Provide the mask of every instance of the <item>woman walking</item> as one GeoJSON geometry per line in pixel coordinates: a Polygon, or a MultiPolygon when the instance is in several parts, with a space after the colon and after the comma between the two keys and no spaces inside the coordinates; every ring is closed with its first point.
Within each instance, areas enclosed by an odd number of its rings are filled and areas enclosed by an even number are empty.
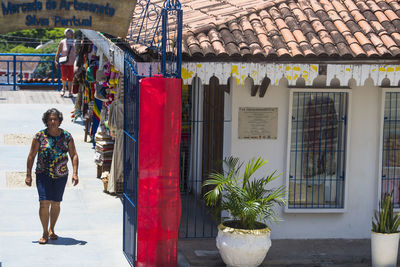
{"type": "Polygon", "coordinates": [[[76,55],[75,54],[75,50],[74,31],[68,27],[64,32],[66,38],[60,41],[57,52],[55,58],[55,62],[56,66],[61,65],[61,78],[63,86],[61,92],[61,96],[65,96],[64,95],[67,89],[68,93],[67,97],[72,97],[72,83],[74,76],[74,64],[76,55]],[[67,84],[68,81],[68,86],[67,84]]]}
{"type": "Polygon", "coordinates": [[[46,127],[45,129],[38,132],[33,139],[30,151],[27,160],[27,173],[25,182],[28,186],[32,186],[32,178],[31,173],[34,160],[37,154],[38,156],[36,167],[36,183],[39,196],[40,205],[39,214],[43,230],[43,235],[39,240],[39,244],[46,244],[49,238],[55,241],[58,237],[54,230],[60,211],[60,206],[68,177],[68,169],[67,165],[68,159],[68,152],[71,158],[73,167],[72,182],[75,187],[79,183],[78,174],[78,157],[73,139],[70,133],[60,128],[59,127],[63,119],[62,113],[54,108],[46,111],[43,115],[42,120],[46,127]]]}

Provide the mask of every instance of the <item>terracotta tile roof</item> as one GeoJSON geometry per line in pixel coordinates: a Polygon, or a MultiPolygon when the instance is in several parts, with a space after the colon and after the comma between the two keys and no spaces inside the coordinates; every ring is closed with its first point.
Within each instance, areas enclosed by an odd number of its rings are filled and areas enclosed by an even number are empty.
{"type": "MultiPolygon", "coordinates": [[[[266,60],[270,59],[311,58],[341,59],[400,58],[400,4],[398,0],[245,0],[181,0],[184,16],[183,20],[184,30],[183,54],[186,59],[203,60],[246,60],[251,59],[266,60]]],[[[157,0],[153,2],[162,4],[163,0],[157,0]]]]}

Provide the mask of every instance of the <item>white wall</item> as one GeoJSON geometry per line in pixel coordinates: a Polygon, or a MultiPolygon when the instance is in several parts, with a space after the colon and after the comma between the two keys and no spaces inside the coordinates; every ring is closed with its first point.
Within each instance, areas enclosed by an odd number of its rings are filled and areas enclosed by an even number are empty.
{"type": "MultiPolygon", "coordinates": [[[[280,222],[279,226],[270,223],[269,225],[272,229],[272,238],[276,239],[295,238],[303,239],[310,238],[369,238],[373,212],[377,205],[379,154],[380,112],[380,89],[367,82],[364,86],[352,88],[351,113],[351,122],[348,157],[349,171],[346,177],[348,181],[346,190],[348,190],[347,211],[343,213],[327,213],[315,214],[283,213],[283,208],[279,208],[284,221],[280,222]]],[[[231,89],[232,95],[232,110],[231,149],[232,155],[237,156],[243,161],[247,161],[253,157],[262,156],[270,162],[261,171],[269,172],[276,170],[284,174],[275,182],[274,186],[285,184],[286,171],[289,98],[289,91],[283,79],[278,86],[270,86],[264,98],[250,96],[250,89],[243,85],[233,84],[231,89]],[[278,107],[278,140],[238,140],[238,107],[278,107]]],[[[323,76],[319,80],[324,81],[323,76]]]]}

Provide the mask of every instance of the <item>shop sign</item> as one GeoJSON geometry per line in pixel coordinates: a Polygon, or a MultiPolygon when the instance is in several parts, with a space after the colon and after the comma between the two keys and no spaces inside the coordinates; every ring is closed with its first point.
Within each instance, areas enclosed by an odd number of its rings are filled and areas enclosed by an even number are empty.
{"type": "Polygon", "coordinates": [[[5,33],[25,29],[50,28],[60,27],[63,28],[82,28],[100,31],[115,36],[126,37],[134,9],[136,4],[136,0],[120,0],[116,1],[108,0],[75,0],[71,1],[63,0],[12,0],[8,1],[0,0],[1,5],[0,18],[0,33],[5,33]]]}

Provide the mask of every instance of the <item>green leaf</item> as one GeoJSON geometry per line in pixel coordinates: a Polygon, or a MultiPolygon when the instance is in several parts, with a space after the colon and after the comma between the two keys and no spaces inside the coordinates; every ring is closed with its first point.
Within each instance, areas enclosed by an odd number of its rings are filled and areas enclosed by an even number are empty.
{"type": "Polygon", "coordinates": [[[379,205],[378,210],[374,213],[374,217],[372,223],[372,231],[380,233],[394,233],[398,232],[398,229],[400,225],[400,218],[399,214],[395,214],[393,210],[392,193],[390,194],[385,194],[382,200],[379,205]]]}
{"type": "Polygon", "coordinates": [[[254,229],[260,220],[277,222],[280,219],[275,210],[277,206],[285,204],[286,189],[283,185],[275,189],[268,188],[268,184],[280,175],[275,175],[275,171],[261,178],[255,178],[253,174],[268,162],[261,157],[250,160],[245,166],[245,169],[242,175],[240,170],[243,165],[238,158],[232,157],[224,159],[224,170],[220,172],[216,172],[209,175],[203,186],[208,188],[204,196],[206,204],[213,207],[215,211],[227,210],[235,220],[240,221],[242,227],[246,229],[254,229]]]}

